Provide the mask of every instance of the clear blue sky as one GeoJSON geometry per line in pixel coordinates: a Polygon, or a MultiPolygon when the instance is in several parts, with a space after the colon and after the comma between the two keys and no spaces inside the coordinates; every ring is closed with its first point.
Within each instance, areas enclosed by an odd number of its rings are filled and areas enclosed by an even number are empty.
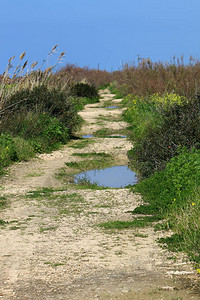
{"type": "Polygon", "coordinates": [[[25,50],[28,58],[31,62],[45,59],[49,51],[55,44],[59,44],[59,51],[67,51],[63,66],[67,63],[74,63],[80,66],[95,68],[99,65],[101,69],[118,69],[123,62],[137,61],[137,54],[145,58],[149,57],[154,61],[169,61],[174,55],[178,57],[184,54],[186,61],[189,56],[200,57],[200,0],[195,0],[0,0],[0,73],[4,70],[9,58],[14,55],[18,56],[25,50]]]}

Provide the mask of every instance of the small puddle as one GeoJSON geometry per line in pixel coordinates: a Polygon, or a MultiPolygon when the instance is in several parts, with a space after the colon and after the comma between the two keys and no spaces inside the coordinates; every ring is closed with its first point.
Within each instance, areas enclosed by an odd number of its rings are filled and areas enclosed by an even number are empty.
{"type": "Polygon", "coordinates": [[[105,108],[112,109],[118,108],[118,106],[117,106],[110,106],[105,108]]]}
{"type": "Polygon", "coordinates": [[[92,135],[83,135],[82,138],[91,138],[95,136],[92,135]]]}
{"type": "Polygon", "coordinates": [[[85,172],[83,172],[75,176],[75,181],[77,184],[79,180],[87,178],[85,179],[89,180],[92,183],[96,183],[100,186],[115,188],[123,188],[129,185],[132,185],[137,183],[137,177],[135,173],[136,172],[131,171],[127,166],[115,166],[109,168],[103,169],[97,170],[99,169],[92,170],[85,172]]]}

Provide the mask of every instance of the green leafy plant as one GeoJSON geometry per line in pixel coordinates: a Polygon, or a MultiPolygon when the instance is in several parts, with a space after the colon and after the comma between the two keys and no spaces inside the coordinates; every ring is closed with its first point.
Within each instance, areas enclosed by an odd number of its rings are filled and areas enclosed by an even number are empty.
{"type": "Polygon", "coordinates": [[[199,251],[200,235],[200,150],[194,148],[189,151],[184,147],[179,150],[179,154],[171,159],[167,164],[164,170],[157,172],[149,178],[141,181],[132,189],[136,192],[139,192],[143,196],[144,204],[136,208],[132,213],[139,214],[151,214],[167,220],[165,223],[156,225],[156,230],[172,229],[175,234],[172,238],[163,239],[160,241],[167,243],[171,249],[181,250],[186,252],[192,259],[199,263],[200,263],[199,251]]]}
{"type": "Polygon", "coordinates": [[[167,94],[162,99],[156,95],[144,99],[142,98],[135,98],[129,109],[125,113],[125,119],[131,123],[130,138],[134,144],[132,149],[128,154],[132,167],[136,169],[142,179],[143,178],[148,177],[156,171],[163,169],[168,161],[177,154],[178,149],[180,145],[185,146],[189,149],[193,147],[199,148],[199,140],[200,128],[199,124],[200,112],[200,97],[198,96],[188,101],[182,97],[167,94]]]}
{"type": "Polygon", "coordinates": [[[14,137],[13,140],[14,147],[15,151],[16,157],[17,160],[22,161],[22,160],[26,161],[35,155],[34,150],[34,149],[30,143],[30,142],[27,141],[20,137],[14,137]]]}
{"type": "Polygon", "coordinates": [[[97,100],[99,98],[97,89],[93,86],[86,83],[76,83],[72,88],[72,93],[73,93],[78,97],[86,97],[90,99],[94,99],[97,100]]]}
{"type": "Polygon", "coordinates": [[[16,155],[14,147],[14,142],[12,138],[9,134],[1,134],[0,137],[0,172],[4,171],[3,170],[2,168],[7,166],[14,160],[16,160],[16,155]]]}

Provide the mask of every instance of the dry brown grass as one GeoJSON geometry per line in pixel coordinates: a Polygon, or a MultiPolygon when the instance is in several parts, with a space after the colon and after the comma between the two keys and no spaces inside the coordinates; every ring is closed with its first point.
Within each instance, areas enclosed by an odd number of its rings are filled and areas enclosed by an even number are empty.
{"type": "Polygon", "coordinates": [[[125,95],[130,93],[143,96],[154,93],[158,93],[162,95],[167,92],[170,93],[176,93],[184,96],[189,98],[200,91],[200,61],[195,59],[191,56],[188,64],[184,64],[184,60],[182,56],[180,59],[174,57],[171,63],[164,63],[158,62],[154,63],[149,59],[143,59],[138,61],[138,65],[124,65],[123,70],[121,71],[115,71],[113,75],[118,87],[122,90],[125,95]]]}
{"type": "Polygon", "coordinates": [[[78,82],[82,82],[87,83],[96,87],[97,88],[101,87],[99,86],[104,86],[111,83],[113,81],[113,77],[112,73],[105,71],[102,70],[90,69],[86,67],[82,68],[78,67],[77,66],[72,64],[68,64],[63,68],[59,71],[55,75],[58,81],[62,83],[70,79],[71,81],[78,82]]]}
{"type": "MultiPolygon", "coordinates": [[[[42,65],[38,67],[38,61],[32,63],[29,68],[28,60],[23,61],[27,53],[23,52],[19,57],[19,61],[15,67],[15,56],[11,57],[9,60],[6,68],[2,75],[0,75],[0,115],[4,114],[5,112],[4,108],[7,101],[12,95],[21,90],[25,90],[27,89],[32,90],[36,87],[43,85],[50,86],[57,86],[58,83],[56,82],[52,72],[56,67],[64,58],[65,52],[63,52],[59,55],[55,64],[53,65],[49,65],[50,56],[55,54],[57,49],[58,45],[55,45],[49,52],[46,60],[44,60],[42,65]],[[46,61],[46,68],[43,66],[46,61]]],[[[70,90],[69,82],[67,80],[60,89],[70,90]]]]}

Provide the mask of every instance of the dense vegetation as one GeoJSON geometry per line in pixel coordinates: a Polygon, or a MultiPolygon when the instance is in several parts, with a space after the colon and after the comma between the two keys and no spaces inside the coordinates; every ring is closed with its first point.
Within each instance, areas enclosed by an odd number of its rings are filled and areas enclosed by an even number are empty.
{"type": "Polygon", "coordinates": [[[165,239],[161,239],[161,241],[168,244],[169,249],[174,250],[185,251],[193,261],[200,265],[200,159],[200,98],[197,92],[191,98],[187,98],[174,93],[166,93],[161,96],[158,93],[145,96],[137,96],[129,94],[124,99],[124,104],[128,107],[124,114],[124,118],[130,125],[130,131],[129,138],[133,143],[133,147],[128,153],[130,164],[134,170],[138,172],[140,180],[138,184],[133,188],[133,192],[140,192],[145,203],[134,210],[133,213],[138,214],[160,216],[165,222],[156,226],[157,229],[172,229],[174,233],[171,237],[165,239]]]}
{"type": "Polygon", "coordinates": [[[129,64],[123,66],[122,70],[114,72],[113,75],[114,87],[116,87],[118,91],[122,95],[133,94],[139,96],[144,96],[153,94],[158,92],[160,96],[166,93],[175,93],[181,96],[188,98],[192,97],[195,93],[199,92],[200,74],[200,61],[195,59],[192,56],[187,64],[184,63],[184,59],[182,56],[180,59],[174,57],[170,63],[153,62],[149,59],[142,59],[138,57],[138,64],[127,65],[129,64]]]}
{"type": "MultiPolygon", "coordinates": [[[[50,67],[44,71],[39,70],[41,69],[34,70],[35,64],[30,72],[23,75],[23,72],[27,64],[26,61],[22,66],[18,65],[15,70],[12,76],[9,75],[12,68],[12,62],[13,58],[10,58],[7,69],[1,77],[0,82],[0,172],[13,161],[26,160],[30,157],[32,157],[37,153],[48,152],[56,149],[61,145],[66,143],[81,124],[82,120],[78,115],[78,111],[83,109],[84,104],[98,102],[98,90],[92,85],[85,83],[80,83],[75,80],[66,80],[66,82],[60,82],[57,76],[53,75],[50,67]]],[[[20,57],[20,61],[24,60],[25,52],[20,57]]]]}

